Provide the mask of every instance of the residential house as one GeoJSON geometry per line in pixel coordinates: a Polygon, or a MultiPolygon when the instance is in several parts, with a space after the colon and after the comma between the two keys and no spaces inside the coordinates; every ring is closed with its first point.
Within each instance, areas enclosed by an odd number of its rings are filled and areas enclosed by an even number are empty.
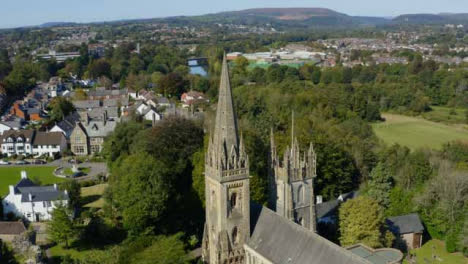
{"type": "Polygon", "coordinates": [[[182,106],[185,107],[189,107],[192,105],[200,103],[208,103],[209,101],[205,96],[203,93],[195,91],[188,91],[190,92],[183,93],[181,97],[181,101],[183,102],[182,106]]]}
{"type": "Polygon", "coordinates": [[[32,145],[33,149],[32,153],[35,157],[44,156],[54,157],[55,155],[63,153],[67,148],[67,141],[65,135],[61,132],[44,132],[37,131],[35,134],[32,145]]]}
{"type": "Polygon", "coordinates": [[[144,120],[146,120],[154,122],[159,121],[162,119],[162,115],[157,112],[153,107],[142,102],[140,102],[134,106],[135,108],[135,112],[143,117],[144,120]]]}
{"type": "Polygon", "coordinates": [[[0,221],[0,240],[8,242],[11,242],[25,232],[26,232],[26,229],[22,221],[8,222],[4,221],[0,221]]]}
{"type": "Polygon", "coordinates": [[[79,156],[88,155],[88,138],[85,130],[81,122],[77,122],[73,129],[71,134],[70,137],[70,144],[72,153],[79,156]]]}
{"type": "Polygon", "coordinates": [[[55,124],[50,131],[51,132],[62,132],[68,141],[74,128],[76,124],[76,123],[80,121],[80,116],[78,112],[73,112],[67,116],[61,121],[55,124]]]}
{"type": "Polygon", "coordinates": [[[22,123],[20,119],[19,118],[15,118],[13,117],[0,122],[0,135],[2,135],[5,131],[12,130],[18,130],[22,128],[22,123]]]}
{"type": "Polygon", "coordinates": [[[63,153],[67,148],[66,137],[60,132],[43,132],[32,130],[9,130],[4,132],[0,138],[1,152],[9,156],[16,155],[31,155],[38,156],[47,155],[51,157],[57,154],[63,153]]]}
{"type": "Polygon", "coordinates": [[[399,237],[405,244],[407,249],[413,249],[420,248],[422,245],[424,227],[420,219],[418,214],[414,213],[405,215],[386,218],[386,222],[390,230],[394,233],[397,238],[399,237]]]}
{"type": "Polygon", "coordinates": [[[10,185],[8,195],[2,200],[3,208],[3,214],[6,215],[11,213],[17,216],[25,219],[31,222],[37,222],[51,219],[51,214],[54,209],[60,203],[67,206],[69,198],[67,191],[61,191],[55,183],[53,186],[39,186],[28,179],[26,171],[21,171],[21,180],[15,185],[10,185]]]}
{"type": "Polygon", "coordinates": [[[61,95],[60,94],[64,88],[64,86],[60,77],[54,76],[55,77],[51,77],[48,83],[47,83],[45,87],[50,97],[55,97],[59,95],[61,95]]]}
{"type": "Polygon", "coordinates": [[[9,156],[14,155],[32,155],[32,146],[34,135],[35,130],[9,130],[4,132],[0,138],[1,152],[9,156]]]}
{"type": "Polygon", "coordinates": [[[118,122],[114,120],[109,120],[103,116],[102,120],[93,120],[89,119],[83,122],[77,123],[71,135],[70,139],[71,151],[76,155],[86,155],[99,153],[103,147],[104,140],[109,134],[113,132],[118,122]]]}

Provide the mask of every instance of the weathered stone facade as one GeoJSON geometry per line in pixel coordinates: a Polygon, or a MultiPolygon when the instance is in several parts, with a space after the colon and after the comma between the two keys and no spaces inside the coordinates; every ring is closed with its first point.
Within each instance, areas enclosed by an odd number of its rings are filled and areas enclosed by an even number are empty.
{"type": "Polygon", "coordinates": [[[209,145],[205,159],[205,182],[206,204],[206,219],[203,242],[203,260],[212,264],[239,263],[244,263],[244,250],[243,246],[248,240],[250,236],[250,207],[249,184],[249,165],[242,138],[239,139],[236,116],[234,110],[226,58],[224,58],[219,91],[215,128],[210,137],[209,145]]]}
{"type": "Polygon", "coordinates": [[[313,180],[316,176],[316,155],[311,142],[308,150],[302,153],[294,131],[294,114],[292,118],[291,146],[286,148],[282,161],[278,156],[273,134],[272,130],[270,137],[271,142],[269,183],[270,193],[270,207],[280,215],[303,226],[308,229],[316,233],[316,217],[313,180]]]}
{"type": "Polygon", "coordinates": [[[71,150],[73,154],[81,156],[86,155],[88,155],[88,137],[85,130],[81,124],[82,123],[77,123],[74,129],[71,134],[70,139],[71,150]]]}

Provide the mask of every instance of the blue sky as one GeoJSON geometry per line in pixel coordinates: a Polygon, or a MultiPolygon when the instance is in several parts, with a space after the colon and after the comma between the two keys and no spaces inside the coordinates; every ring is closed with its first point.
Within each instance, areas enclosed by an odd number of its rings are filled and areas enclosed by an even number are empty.
{"type": "Polygon", "coordinates": [[[196,15],[224,11],[261,7],[323,7],[333,9],[337,11],[352,15],[381,16],[393,16],[401,14],[410,13],[468,12],[468,0],[333,0],[169,0],[50,0],[2,0],[0,12],[0,28],[42,24],[46,22],[64,21],[69,22],[87,22],[139,18],[148,18],[181,15],[196,15]]]}

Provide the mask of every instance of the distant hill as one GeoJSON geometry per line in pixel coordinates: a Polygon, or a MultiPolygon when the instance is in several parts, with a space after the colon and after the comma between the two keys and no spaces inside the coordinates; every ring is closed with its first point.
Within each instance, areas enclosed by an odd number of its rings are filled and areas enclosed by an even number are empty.
{"type": "Polygon", "coordinates": [[[78,25],[78,23],[70,22],[46,22],[48,23],[44,23],[40,25],[39,26],[39,27],[44,28],[52,27],[56,27],[71,26],[78,25]]]}
{"type": "Polygon", "coordinates": [[[261,23],[270,23],[276,26],[296,26],[300,27],[317,26],[341,26],[366,25],[373,25],[387,23],[391,20],[378,17],[355,17],[325,8],[258,8],[236,11],[224,12],[199,16],[196,19],[203,20],[207,20],[219,22],[235,22],[244,24],[261,23]]]}
{"type": "MultiPolygon", "coordinates": [[[[410,24],[461,24],[468,25],[468,13],[415,14],[405,14],[392,18],[365,16],[352,16],[329,9],[325,8],[257,8],[235,11],[224,12],[195,16],[179,16],[160,18],[140,19],[90,23],[88,24],[99,24],[103,23],[108,24],[136,23],[155,22],[162,22],[179,25],[186,25],[190,23],[196,25],[207,25],[215,23],[229,23],[249,25],[261,25],[270,24],[276,28],[285,30],[286,29],[314,27],[345,27],[368,26],[410,24]]],[[[43,28],[52,27],[80,25],[79,23],[67,22],[49,22],[38,26],[43,28]]]]}

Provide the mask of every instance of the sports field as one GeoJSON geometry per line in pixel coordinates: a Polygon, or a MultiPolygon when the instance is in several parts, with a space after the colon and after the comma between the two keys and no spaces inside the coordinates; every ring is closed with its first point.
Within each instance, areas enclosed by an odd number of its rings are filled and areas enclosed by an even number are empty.
{"type": "Polygon", "coordinates": [[[4,197],[8,192],[8,185],[14,185],[20,180],[21,176],[21,171],[24,170],[27,172],[28,177],[34,181],[37,179],[40,181],[41,185],[48,185],[61,182],[65,180],[61,178],[55,177],[53,174],[55,167],[47,167],[39,166],[35,167],[31,166],[23,167],[14,167],[7,166],[3,167],[0,167],[0,197],[4,197]]]}
{"type": "Polygon", "coordinates": [[[444,143],[454,140],[464,140],[468,141],[468,130],[466,125],[450,125],[429,121],[421,118],[392,114],[385,114],[381,115],[387,120],[385,122],[372,124],[376,135],[386,143],[390,145],[397,143],[408,147],[414,149],[426,147],[436,149],[440,149],[444,143]]]}

